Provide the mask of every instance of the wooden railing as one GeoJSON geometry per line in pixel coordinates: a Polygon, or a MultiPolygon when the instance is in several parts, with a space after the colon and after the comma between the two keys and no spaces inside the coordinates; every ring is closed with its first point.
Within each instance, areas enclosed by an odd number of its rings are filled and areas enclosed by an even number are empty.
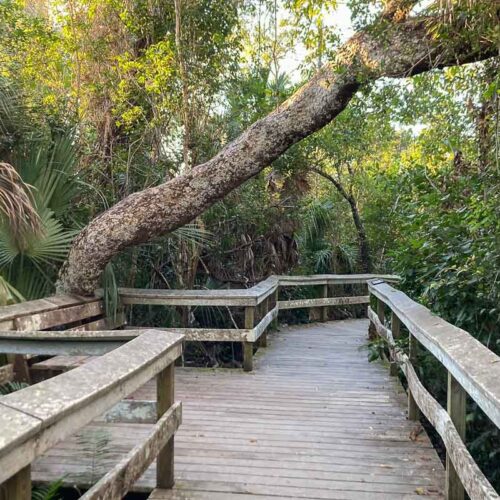
{"type": "Polygon", "coordinates": [[[392,367],[399,366],[404,374],[408,384],[408,414],[410,419],[417,420],[421,411],[440,436],[446,448],[446,497],[451,500],[462,500],[466,491],[471,499],[499,499],[498,495],[474,461],[465,445],[466,405],[467,395],[471,397],[496,426],[500,428],[500,358],[465,331],[450,324],[433,314],[427,309],[381,280],[373,280],[368,283],[369,292],[376,304],[375,310],[369,307],[368,313],[372,325],[378,334],[387,341],[391,357],[392,367]],[[448,371],[447,400],[446,412],[425,388],[417,375],[417,351],[423,345],[448,371]],[[405,354],[398,346],[397,340],[401,333],[401,323],[409,331],[409,355],[405,354]],[[390,321],[386,322],[386,309],[390,309],[390,321]]]}
{"type": "Polygon", "coordinates": [[[81,367],[0,398],[0,499],[31,500],[30,463],[57,443],[112,408],[125,397],[138,389],[153,377],[157,377],[157,422],[151,429],[145,441],[137,445],[109,472],[84,495],[84,499],[121,499],[153,461],[157,458],[157,487],[170,489],[173,485],[173,441],[175,432],[181,421],[181,404],[174,402],[174,362],[181,354],[183,337],[176,333],[153,330],[142,330],[138,332],[5,332],[12,336],[4,342],[12,342],[20,352],[31,352],[35,349],[50,353],[72,353],[76,351],[80,353],[98,353],[102,355],[81,367]]]}
{"type": "MultiPolygon", "coordinates": [[[[391,281],[397,281],[399,277],[391,275],[357,274],[353,275],[275,276],[271,276],[262,282],[248,289],[204,290],[168,290],[119,288],[118,292],[124,305],[196,306],[214,306],[244,308],[244,327],[227,329],[199,328],[187,328],[169,329],[183,334],[188,341],[221,341],[242,342],[243,354],[243,367],[245,371],[251,371],[253,367],[253,355],[254,347],[257,341],[262,348],[266,345],[266,334],[269,327],[277,317],[280,310],[303,308],[312,308],[321,310],[318,319],[327,320],[327,307],[360,304],[368,304],[367,290],[363,296],[329,296],[329,289],[335,286],[350,285],[363,285],[366,289],[367,279],[381,278],[391,281]],[[312,287],[319,287],[320,298],[280,301],[278,296],[280,288],[289,287],[312,287]]],[[[103,295],[101,290],[98,294],[103,295]]]]}

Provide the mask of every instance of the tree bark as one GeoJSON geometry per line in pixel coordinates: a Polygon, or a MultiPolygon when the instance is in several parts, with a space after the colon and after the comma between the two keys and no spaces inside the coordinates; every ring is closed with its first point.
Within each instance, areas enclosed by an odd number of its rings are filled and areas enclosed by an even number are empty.
{"type": "Polygon", "coordinates": [[[163,184],[130,195],[90,222],[75,239],[67,260],[61,271],[58,289],[71,293],[91,294],[98,285],[101,274],[108,261],[126,247],[143,243],[188,223],[235,188],[262,170],[294,144],[331,122],[347,105],[353,95],[361,86],[382,77],[408,77],[431,69],[477,61],[497,55],[497,49],[495,41],[483,39],[480,45],[471,46],[466,28],[450,31],[450,39],[445,43],[431,35],[428,28],[429,18],[414,18],[390,21],[383,17],[376,29],[368,29],[353,36],[339,51],[334,61],[323,66],[310,81],[274,111],[248,128],[241,136],[221,150],[214,158],[163,184]]]}
{"type": "Polygon", "coordinates": [[[359,211],[356,200],[352,194],[346,191],[342,184],[336,179],[322,170],[314,167],[309,167],[311,171],[316,173],[331,182],[335,187],[339,193],[349,204],[354,224],[356,229],[358,242],[359,254],[359,258],[363,272],[368,273],[372,273],[372,263],[370,247],[364,226],[359,211]]]}

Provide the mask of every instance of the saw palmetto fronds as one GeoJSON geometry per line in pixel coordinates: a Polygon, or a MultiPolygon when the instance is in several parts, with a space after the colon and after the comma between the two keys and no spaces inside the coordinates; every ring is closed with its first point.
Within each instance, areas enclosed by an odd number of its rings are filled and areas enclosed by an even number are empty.
{"type": "Polygon", "coordinates": [[[33,198],[31,194],[31,187],[23,181],[21,177],[14,167],[8,163],[0,162],[0,214],[5,218],[7,223],[14,238],[22,240],[26,234],[30,233],[38,235],[42,230],[41,220],[33,202],[33,198]]]}

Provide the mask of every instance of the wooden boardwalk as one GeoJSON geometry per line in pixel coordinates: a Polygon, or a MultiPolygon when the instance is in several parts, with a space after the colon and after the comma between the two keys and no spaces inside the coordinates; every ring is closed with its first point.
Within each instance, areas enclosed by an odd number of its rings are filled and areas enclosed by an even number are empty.
{"type": "MultiPolygon", "coordinates": [[[[366,340],[368,320],[348,320],[288,328],[268,336],[268,347],[257,351],[254,372],[246,373],[239,370],[176,369],[176,398],[183,402],[183,422],[175,438],[175,490],[153,493],[153,499],[283,499],[287,498],[332,499],[399,499],[443,496],[444,469],[425,432],[421,432],[417,424],[406,419],[406,398],[397,380],[389,376],[387,368],[375,363],[368,363],[366,351],[361,349],[366,340]]],[[[84,486],[92,483],[144,437],[150,425],[144,424],[111,424],[99,423],[88,426],[70,439],[61,443],[33,463],[33,480],[46,482],[65,476],[66,484],[84,486]]],[[[136,490],[149,491],[155,486],[155,470],[152,466],[136,485],[136,490]]],[[[150,383],[133,396],[138,399],[155,399],[155,387],[150,383]]]]}

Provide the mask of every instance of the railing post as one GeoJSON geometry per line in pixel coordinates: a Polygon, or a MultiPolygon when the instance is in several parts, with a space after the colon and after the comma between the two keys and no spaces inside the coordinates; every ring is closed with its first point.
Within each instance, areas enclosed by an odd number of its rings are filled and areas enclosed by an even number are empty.
{"type": "MultiPolygon", "coordinates": [[[[172,363],[157,375],[157,418],[159,419],[171,407],[174,402],[174,389],[175,365],[172,363]]],[[[157,460],[157,488],[171,489],[174,484],[174,438],[173,435],[158,455],[157,460]]]]}
{"type": "Polygon", "coordinates": [[[31,480],[31,466],[29,465],[19,471],[0,486],[0,500],[31,500],[32,493],[31,480]]]}
{"type": "MultiPolygon", "coordinates": [[[[415,401],[412,394],[410,389],[408,387],[408,419],[415,421],[419,420],[420,416],[420,412],[418,406],[415,401]]],[[[409,359],[412,365],[416,367],[417,363],[418,343],[417,339],[409,332],[409,359]]]]}
{"type": "MultiPolygon", "coordinates": [[[[448,371],[447,398],[447,410],[454,425],[462,440],[465,441],[466,427],[466,393],[462,387],[452,375],[448,371]]],[[[446,498],[449,500],[463,500],[465,496],[464,488],[457,473],[448,453],[446,454],[446,498]]]]}
{"type": "MultiPolygon", "coordinates": [[[[248,342],[246,341],[242,343],[243,357],[243,367],[244,371],[252,371],[253,367],[253,342],[248,342]]],[[[255,312],[255,306],[246,306],[245,309],[245,329],[250,330],[254,328],[255,312]]]]}
{"type": "Polygon", "coordinates": [[[383,301],[377,298],[377,315],[382,325],[385,325],[385,305],[383,301]]]}
{"type": "MultiPolygon", "coordinates": [[[[279,297],[279,284],[273,294],[273,303],[274,307],[278,307],[279,297]]],[[[278,328],[278,315],[276,315],[272,322],[272,326],[273,330],[277,330],[278,328]]]]}
{"type": "MultiPolygon", "coordinates": [[[[328,306],[323,306],[321,309],[321,321],[325,323],[328,319],[328,306]]],[[[328,284],[324,284],[322,287],[321,296],[321,298],[327,298],[328,296],[328,284]]]]}
{"type": "MultiPolygon", "coordinates": [[[[376,329],[374,323],[370,319],[368,329],[368,339],[371,341],[375,340],[377,336],[376,329]]],[[[375,304],[378,304],[378,300],[371,292],[369,288],[368,289],[368,293],[369,297],[367,309],[371,308],[372,299],[374,300],[375,304]]]]}
{"type": "MultiPolygon", "coordinates": [[[[400,334],[400,320],[398,316],[391,310],[391,329],[392,335],[395,341],[399,338],[400,334]]],[[[398,364],[394,361],[391,360],[390,367],[390,375],[395,377],[398,373],[398,364]]]]}
{"type": "MultiPolygon", "coordinates": [[[[267,328],[261,335],[259,339],[259,347],[267,347],[267,328]]],[[[261,320],[269,311],[270,299],[269,295],[263,302],[263,311],[261,320]]]]}

